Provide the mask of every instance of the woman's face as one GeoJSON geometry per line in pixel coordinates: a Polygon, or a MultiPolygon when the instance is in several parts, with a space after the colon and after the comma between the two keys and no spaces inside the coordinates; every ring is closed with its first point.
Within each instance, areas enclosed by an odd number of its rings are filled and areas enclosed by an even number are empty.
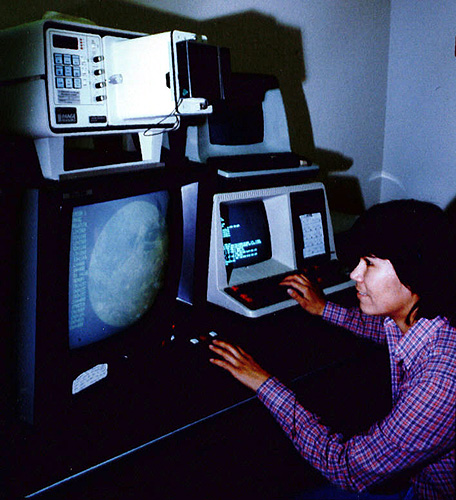
{"type": "Polygon", "coordinates": [[[410,327],[406,325],[406,319],[413,306],[418,301],[418,296],[410,291],[411,290],[401,283],[391,262],[388,260],[368,256],[362,258],[357,266],[352,272],[350,276],[356,283],[357,294],[362,312],[369,315],[379,315],[391,317],[401,329],[404,332],[410,327]]]}

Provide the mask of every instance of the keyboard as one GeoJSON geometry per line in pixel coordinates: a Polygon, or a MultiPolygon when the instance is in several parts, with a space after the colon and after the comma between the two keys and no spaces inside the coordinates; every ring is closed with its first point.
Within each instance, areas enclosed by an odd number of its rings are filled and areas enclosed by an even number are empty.
{"type": "Polygon", "coordinates": [[[349,281],[349,278],[338,260],[332,260],[319,265],[312,265],[295,272],[289,272],[225,288],[225,292],[246,306],[249,310],[258,310],[291,299],[287,292],[287,287],[281,286],[280,283],[286,276],[298,273],[304,274],[324,291],[332,287],[349,281]]]}

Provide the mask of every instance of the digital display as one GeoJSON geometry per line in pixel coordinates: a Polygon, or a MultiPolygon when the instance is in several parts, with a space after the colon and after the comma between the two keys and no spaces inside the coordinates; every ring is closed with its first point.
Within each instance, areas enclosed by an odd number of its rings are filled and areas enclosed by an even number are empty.
{"type": "Polygon", "coordinates": [[[52,41],[53,45],[54,48],[65,49],[78,50],[78,38],[76,37],[71,36],[61,35],[54,34],[52,37],[52,41]]]}
{"type": "Polygon", "coordinates": [[[165,190],[153,193],[90,205],[75,207],[72,214],[69,279],[69,336],[70,348],[82,347],[125,330],[138,321],[150,309],[163,287],[168,264],[169,242],[167,210],[169,205],[169,194],[165,190]]]}
{"type": "Polygon", "coordinates": [[[221,204],[220,208],[225,265],[230,268],[235,268],[249,266],[270,259],[272,254],[268,221],[263,201],[251,201],[231,204],[221,204]]]}

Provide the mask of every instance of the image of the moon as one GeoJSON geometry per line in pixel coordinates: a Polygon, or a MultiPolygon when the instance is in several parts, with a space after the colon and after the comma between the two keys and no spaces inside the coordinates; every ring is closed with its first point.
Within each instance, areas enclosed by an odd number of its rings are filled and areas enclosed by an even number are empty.
{"type": "Polygon", "coordinates": [[[149,308],[154,302],[163,284],[168,252],[168,236],[166,222],[163,216],[155,205],[146,201],[136,200],[119,209],[108,221],[100,232],[91,255],[88,270],[88,289],[90,302],[95,313],[103,322],[113,327],[127,327],[137,321],[149,308]]]}

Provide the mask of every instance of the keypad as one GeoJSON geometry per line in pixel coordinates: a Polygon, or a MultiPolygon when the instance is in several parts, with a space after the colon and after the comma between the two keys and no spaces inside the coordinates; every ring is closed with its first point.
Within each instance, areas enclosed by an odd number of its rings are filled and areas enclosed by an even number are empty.
{"type": "Polygon", "coordinates": [[[78,90],[82,88],[81,69],[80,65],[81,63],[79,55],[75,55],[58,53],[54,53],[54,68],[55,84],[57,89],[74,89],[78,90]]]}

